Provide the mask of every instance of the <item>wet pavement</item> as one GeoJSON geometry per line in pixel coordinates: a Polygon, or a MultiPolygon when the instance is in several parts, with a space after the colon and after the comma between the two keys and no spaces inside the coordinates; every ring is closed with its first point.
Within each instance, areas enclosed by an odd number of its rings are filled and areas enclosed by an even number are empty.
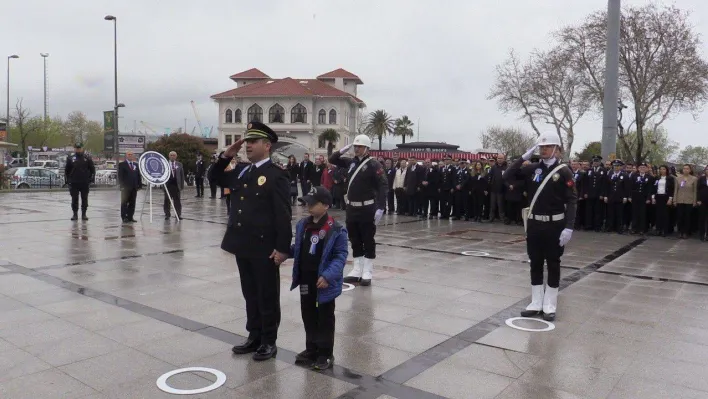
{"type": "MultiPolygon", "coordinates": [[[[295,354],[305,348],[298,291],[289,292],[291,260],[281,266],[283,319],[279,331],[277,360],[257,363],[246,356],[232,356],[230,348],[246,335],[244,305],[234,258],[219,249],[226,221],[224,200],[196,199],[193,192],[183,194],[183,222],[163,221],[159,194],[153,224],[145,213],[139,223],[124,226],[119,219],[117,191],[91,192],[88,222],[71,222],[68,193],[0,193],[0,398],[158,398],[177,397],[157,390],[157,377],[176,368],[198,366],[218,369],[226,374],[226,384],[212,392],[187,397],[222,398],[594,398],[708,398],[708,244],[695,241],[576,232],[563,257],[562,285],[554,331],[527,333],[504,324],[528,303],[530,291],[522,227],[432,220],[422,222],[410,217],[386,216],[377,233],[378,249],[373,285],[345,292],[336,301],[335,367],[321,374],[294,365],[295,354]]],[[[194,390],[211,384],[216,377],[195,371],[170,378],[171,387],[194,390]]],[[[521,326],[536,329],[546,327],[539,322],[519,322],[521,326]]],[[[295,217],[301,217],[301,207],[295,207],[295,217]]],[[[144,197],[140,192],[138,214],[144,197]]]]}

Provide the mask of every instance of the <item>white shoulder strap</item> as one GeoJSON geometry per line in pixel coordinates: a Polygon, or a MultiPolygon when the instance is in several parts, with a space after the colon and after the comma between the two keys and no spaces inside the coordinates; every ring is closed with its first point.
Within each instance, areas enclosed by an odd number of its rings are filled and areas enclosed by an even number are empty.
{"type": "Polygon", "coordinates": [[[562,169],[562,168],[568,166],[562,163],[561,163],[552,170],[545,178],[539,187],[536,191],[532,200],[529,207],[529,214],[530,214],[534,213],[532,211],[536,201],[540,193],[543,189],[551,177],[553,175],[562,169]]]}
{"type": "Polygon", "coordinates": [[[359,164],[357,168],[354,173],[350,179],[348,186],[347,192],[349,192],[349,190],[354,179],[365,164],[373,158],[370,157],[368,158],[367,158],[359,164]]]}

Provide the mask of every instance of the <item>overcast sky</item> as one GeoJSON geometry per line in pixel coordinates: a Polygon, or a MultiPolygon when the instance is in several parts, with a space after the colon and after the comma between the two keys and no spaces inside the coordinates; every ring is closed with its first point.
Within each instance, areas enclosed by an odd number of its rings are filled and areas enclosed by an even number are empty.
{"type": "MultiPolygon", "coordinates": [[[[182,127],[186,118],[189,132],[197,124],[189,102],[195,100],[205,126],[217,125],[217,106],[208,96],[236,86],[227,76],[256,66],[272,77],[312,78],[341,66],[361,77],[360,97],[367,103],[367,110],[384,109],[395,117],[405,114],[420,127],[420,140],[456,143],[469,150],[479,147],[479,132],[489,125],[528,126],[515,115],[502,115],[494,101],[486,100],[497,64],[503,61],[512,47],[525,57],[533,48],[546,48],[552,30],[581,21],[586,14],[607,7],[604,0],[561,0],[450,0],[435,2],[416,0],[335,0],[187,1],[26,0],[3,2],[0,46],[5,53],[22,57],[11,62],[11,105],[20,96],[34,114],[42,114],[43,94],[42,52],[49,52],[49,114],[66,116],[72,110],[83,110],[91,119],[101,120],[101,111],[113,109],[113,24],[103,19],[106,14],[118,16],[118,101],[126,104],[120,119],[121,131],[132,130],[135,121],[143,120],[159,127],[182,127]]],[[[703,128],[708,119],[706,111],[695,122],[689,114],[679,115],[664,124],[681,145],[708,145],[708,136],[703,128]]],[[[692,21],[703,38],[708,36],[708,2],[704,0],[673,0],[678,7],[693,11],[692,21]]],[[[588,141],[599,140],[602,128],[600,116],[586,117],[577,130],[575,151],[588,141]]],[[[2,90],[1,104],[5,104],[5,79],[0,79],[2,90]]],[[[624,0],[624,4],[640,4],[646,1],[624,0]]]]}

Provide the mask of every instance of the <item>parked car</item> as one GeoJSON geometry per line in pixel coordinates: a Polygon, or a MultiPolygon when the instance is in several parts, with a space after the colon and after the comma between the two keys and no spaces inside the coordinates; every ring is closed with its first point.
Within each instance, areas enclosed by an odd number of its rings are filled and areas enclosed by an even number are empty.
{"type": "Polygon", "coordinates": [[[15,189],[46,188],[51,188],[62,187],[64,184],[63,178],[53,171],[42,167],[19,167],[9,169],[3,173],[3,177],[4,185],[10,188],[15,189]]]}
{"type": "Polygon", "coordinates": [[[8,169],[11,168],[26,167],[26,160],[23,158],[12,158],[6,165],[8,169]]]}

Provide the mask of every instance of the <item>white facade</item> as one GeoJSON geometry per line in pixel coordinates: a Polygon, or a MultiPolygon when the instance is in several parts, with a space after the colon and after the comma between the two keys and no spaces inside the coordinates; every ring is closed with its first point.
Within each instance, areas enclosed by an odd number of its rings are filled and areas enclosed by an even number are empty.
{"type": "MultiPolygon", "coordinates": [[[[224,148],[241,138],[245,134],[247,123],[253,118],[253,114],[249,115],[249,109],[255,105],[259,106],[262,113],[260,120],[274,130],[279,136],[277,151],[285,155],[294,154],[299,160],[305,152],[312,154],[326,154],[327,143],[318,140],[319,133],[330,127],[340,133],[340,139],[336,146],[340,148],[352,142],[357,130],[357,111],[363,104],[353,97],[346,96],[343,92],[341,97],[309,96],[296,97],[278,96],[261,97],[255,96],[237,96],[214,99],[219,104],[218,148],[224,148]],[[298,104],[306,109],[304,122],[297,120],[292,111],[298,104]]],[[[321,80],[326,84],[353,96],[357,94],[357,82],[340,78],[321,80]]],[[[254,83],[251,79],[234,79],[238,88],[254,83]]]]}

